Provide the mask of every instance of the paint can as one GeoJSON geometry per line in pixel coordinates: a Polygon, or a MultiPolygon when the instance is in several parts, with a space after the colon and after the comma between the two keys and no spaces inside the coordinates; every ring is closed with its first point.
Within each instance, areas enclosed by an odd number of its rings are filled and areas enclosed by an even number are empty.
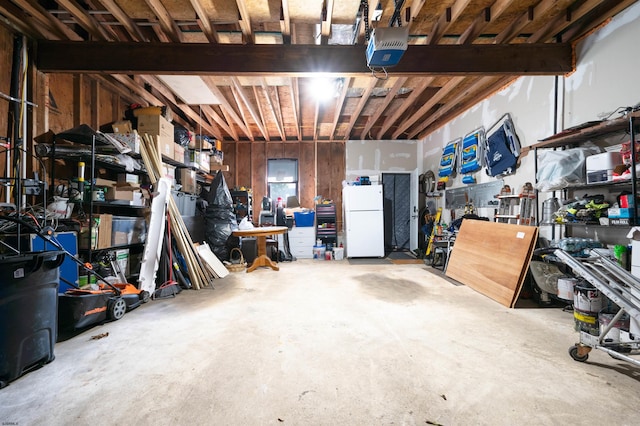
{"type": "Polygon", "coordinates": [[[580,282],[575,284],[574,291],[574,313],[575,327],[576,331],[583,331],[595,336],[599,336],[599,325],[597,320],[598,314],[601,310],[603,306],[602,296],[600,291],[587,282],[580,282]]]}
{"type": "MultiPolygon", "coordinates": [[[[620,330],[628,331],[630,326],[630,319],[629,315],[625,313],[614,325],[604,337],[604,343],[620,343],[620,330]]],[[[605,309],[600,311],[598,315],[599,330],[600,335],[611,322],[616,314],[616,312],[612,312],[605,309]]]]}
{"type": "Polygon", "coordinates": [[[574,303],[574,309],[587,313],[597,313],[603,309],[603,297],[599,290],[590,284],[585,282],[576,283],[574,287],[573,299],[574,303]]]}
{"type": "Polygon", "coordinates": [[[569,301],[572,301],[574,298],[574,290],[575,286],[578,281],[576,278],[566,277],[558,278],[557,285],[557,294],[558,298],[569,301]]]}

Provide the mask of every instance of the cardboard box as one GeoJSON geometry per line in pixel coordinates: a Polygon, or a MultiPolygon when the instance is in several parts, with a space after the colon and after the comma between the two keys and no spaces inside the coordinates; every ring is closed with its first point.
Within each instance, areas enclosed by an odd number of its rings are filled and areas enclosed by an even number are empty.
{"type": "Polygon", "coordinates": [[[174,152],[173,159],[178,162],[183,163],[185,154],[185,149],[182,145],[174,143],[174,152]]]}
{"type": "Polygon", "coordinates": [[[137,117],[138,122],[137,127],[138,133],[142,135],[146,133],[151,136],[158,136],[168,138],[173,144],[174,138],[174,126],[162,116],[156,115],[142,115],[137,117]]]}
{"type": "Polygon", "coordinates": [[[139,175],[127,173],[121,173],[119,174],[118,175],[118,183],[123,184],[127,184],[129,183],[138,185],[140,183],[139,180],[139,175]]]}
{"type": "Polygon", "coordinates": [[[105,196],[105,200],[112,201],[118,200],[131,201],[134,199],[133,195],[133,191],[138,189],[134,187],[108,187],[105,196]]]}
{"type": "Polygon", "coordinates": [[[180,182],[182,186],[182,191],[187,193],[196,194],[196,174],[195,170],[188,169],[184,168],[179,169],[180,178],[180,182]]]}
{"type": "Polygon", "coordinates": [[[155,146],[156,150],[163,156],[169,158],[173,160],[174,156],[174,148],[175,144],[173,141],[173,137],[169,138],[164,136],[154,136],[153,139],[156,145],[155,146]]]}
{"type": "Polygon", "coordinates": [[[99,187],[107,187],[116,186],[117,182],[112,180],[105,179],[99,178],[95,178],[94,181],[94,186],[99,187]]]}
{"type": "Polygon", "coordinates": [[[112,222],[112,214],[100,214],[98,217],[97,242],[96,248],[98,249],[107,248],[111,246],[112,222]]]}
{"type": "Polygon", "coordinates": [[[133,132],[133,127],[131,121],[127,120],[123,120],[121,121],[117,121],[112,124],[112,129],[114,133],[124,134],[128,134],[133,132]]]}

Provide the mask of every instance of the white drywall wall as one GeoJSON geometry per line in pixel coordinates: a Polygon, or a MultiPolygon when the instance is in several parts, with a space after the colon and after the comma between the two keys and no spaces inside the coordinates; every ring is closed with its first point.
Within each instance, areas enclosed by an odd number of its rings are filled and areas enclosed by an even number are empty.
{"type": "MultiPolygon", "coordinates": [[[[637,3],[613,18],[610,23],[592,34],[576,46],[576,71],[569,75],[558,77],[559,95],[559,114],[557,131],[585,122],[604,118],[604,115],[620,107],[632,106],[640,102],[640,79],[637,74],[640,67],[640,57],[637,53],[637,44],[640,39],[640,3],[637,3]]],[[[554,133],[554,120],[555,76],[520,77],[515,83],[473,107],[421,141],[423,154],[421,171],[432,170],[436,175],[443,146],[452,139],[463,136],[479,126],[490,127],[505,113],[510,113],[522,146],[529,146],[554,133]]],[[[505,183],[519,191],[525,182],[535,182],[533,152],[522,158],[516,174],[505,178],[505,183]]],[[[495,180],[482,171],[475,174],[478,183],[495,180]]],[[[447,188],[463,186],[459,175],[447,184],[447,188]]],[[[493,210],[482,209],[479,214],[492,216],[493,210]]],[[[444,211],[444,221],[450,220],[450,216],[444,211]]],[[[541,200],[550,195],[541,193],[541,200]]],[[[440,200],[438,205],[443,206],[445,200],[440,200]]]]}
{"type": "Polygon", "coordinates": [[[391,172],[411,172],[418,168],[421,162],[418,153],[418,147],[419,143],[415,140],[400,140],[388,141],[351,140],[346,143],[345,151],[346,173],[346,180],[351,181],[360,176],[380,177],[382,173],[391,172]]]}

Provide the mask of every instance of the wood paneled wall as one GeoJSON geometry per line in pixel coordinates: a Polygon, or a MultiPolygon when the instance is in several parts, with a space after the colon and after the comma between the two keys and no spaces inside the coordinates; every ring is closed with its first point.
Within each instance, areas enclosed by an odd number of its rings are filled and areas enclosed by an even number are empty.
{"type": "Polygon", "coordinates": [[[262,198],[267,192],[267,159],[293,158],[298,160],[299,174],[300,205],[314,210],[314,198],[318,196],[332,200],[336,205],[337,212],[338,230],[342,230],[342,182],[345,178],[345,142],[314,142],[310,141],[260,142],[235,142],[229,141],[222,144],[224,155],[224,164],[229,166],[229,172],[224,172],[225,179],[230,189],[243,187],[252,189],[254,201],[254,215],[257,219],[262,198]]]}

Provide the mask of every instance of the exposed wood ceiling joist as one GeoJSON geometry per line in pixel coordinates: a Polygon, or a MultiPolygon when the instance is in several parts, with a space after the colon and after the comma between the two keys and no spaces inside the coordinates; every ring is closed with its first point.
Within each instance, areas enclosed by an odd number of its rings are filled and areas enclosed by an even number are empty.
{"type": "Polygon", "coordinates": [[[85,74],[129,101],[145,104],[163,103],[196,131],[208,132],[218,138],[241,141],[320,140],[419,138],[427,135],[468,108],[523,75],[560,75],[573,71],[573,47],[580,38],[639,0],[364,0],[132,0],[60,0],[53,2],[29,0],[0,1],[0,23],[35,40],[35,67],[44,72],[85,74]],[[389,82],[378,82],[365,64],[367,30],[388,26],[397,5],[399,22],[409,28],[409,47],[396,67],[387,68],[389,82]],[[347,83],[329,105],[312,99],[308,82],[320,71],[347,83]],[[198,98],[201,103],[185,105],[185,96],[175,91],[188,82],[199,89],[198,78],[216,99],[198,98]],[[175,83],[182,76],[188,76],[182,85],[175,83]]]}
{"type": "MultiPolygon", "coordinates": [[[[59,41],[43,41],[38,44],[37,66],[44,72],[177,73],[226,75],[250,75],[281,74],[302,76],[323,73],[346,75],[366,74],[372,72],[367,68],[362,46],[255,45],[239,47],[230,45],[174,44],[164,43],[151,45],[140,43],[78,43],[59,41]]],[[[572,47],[568,44],[527,44],[523,45],[492,45],[410,46],[399,64],[389,70],[395,76],[440,74],[449,75],[485,75],[489,74],[548,75],[570,72],[572,68],[572,47]]]]}

